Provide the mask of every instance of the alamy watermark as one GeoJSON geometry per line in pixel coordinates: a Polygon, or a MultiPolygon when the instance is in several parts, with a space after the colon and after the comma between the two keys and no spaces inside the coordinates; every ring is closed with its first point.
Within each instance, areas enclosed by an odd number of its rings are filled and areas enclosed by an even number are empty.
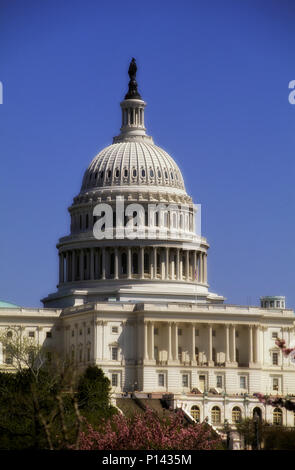
{"type": "Polygon", "coordinates": [[[93,226],[93,234],[95,238],[99,240],[106,239],[181,239],[192,239],[196,240],[201,237],[201,204],[193,204],[189,205],[172,203],[168,204],[161,203],[155,204],[150,203],[146,204],[135,203],[125,204],[124,196],[117,196],[114,204],[104,203],[100,203],[95,206],[93,210],[94,225],[93,226]]]}

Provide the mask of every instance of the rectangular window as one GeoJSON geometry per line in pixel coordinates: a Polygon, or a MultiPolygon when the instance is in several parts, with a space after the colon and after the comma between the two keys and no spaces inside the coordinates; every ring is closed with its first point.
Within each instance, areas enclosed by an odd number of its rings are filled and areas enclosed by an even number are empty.
{"type": "Polygon", "coordinates": [[[279,389],[279,379],[277,378],[273,378],[273,391],[278,391],[279,389]]]}
{"type": "Polygon", "coordinates": [[[90,348],[88,348],[87,351],[87,360],[89,363],[90,359],[90,348]]]}
{"type": "Polygon", "coordinates": [[[112,350],[112,360],[113,360],[117,361],[118,359],[118,349],[117,347],[113,347],[112,350]]]}
{"type": "Polygon", "coordinates": [[[79,334],[81,337],[82,333],[82,329],[79,330],[79,334]]]}
{"type": "Polygon", "coordinates": [[[159,373],[161,374],[158,374],[158,385],[162,387],[165,385],[165,375],[163,373],[159,373]]]}
{"type": "Polygon", "coordinates": [[[117,334],[118,332],[118,327],[114,326],[112,326],[112,332],[113,334],[117,334]]]}
{"type": "Polygon", "coordinates": [[[178,348],[178,360],[181,361],[182,361],[182,348],[180,345],[178,348]]]}
{"type": "Polygon", "coordinates": [[[34,338],[35,336],[35,332],[34,331],[30,331],[29,333],[29,337],[34,338]]]}
{"type": "Polygon", "coordinates": [[[47,331],[46,333],[46,337],[49,338],[53,337],[52,336],[52,335],[51,331],[47,331]]]}
{"type": "Polygon", "coordinates": [[[246,389],[246,376],[240,376],[240,388],[242,389],[246,389]]]}
{"type": "Polygon", "coordinates": [[[278,354],[279,353],[275,352],[273,353],[272,354],[272,364],[274,365],[278,365],[278,354]]]}
{"type": "Polygon", "coordinates": [[[216,335],[216,330],[212,330],[212,336],[215,337],[216,335]]]}
{"type": "Polygon", "coordinates": [[[90,327],[88,327],[87,332],[88,336],[90,333],[90,327]]]}
{"type": "Polygon", "coordinates": [[[237,330],[235,333],[236,338],[240,337],[239,336],[239,332],[237,330]]]}
{"type": "Polygon", "coordinates": [[[189,383],[188,374],[183,374],[182,377],[182,386],[184,387],[188,387],[189,385],[189,383]]]}
{"type": "Polygon", "coordinates": [[[154,328],[154,335],[158,335],[158,328],[154,328]]]}
{"type": "Polygon", "coordinates": [[[73,338],[75,333],[74,330],[72,330],[72,336],[73,338]]]}
{"type": "Polygon", "coordinates": [[[118,374],[112,374],[111,378],[111,382],[113,387],[117,387],[118,385],[118,374]]]}
{"type": "Polygon", "coordinates": [[[216,384],[217,388],[222,388],[223,384],[223,379],[222,381],[223,377],[221,376],[217,376],[216,379],[216,384]]]}
{"type": "Polygon", "coordinates": [[[195,331],[195,336],[199,336],[199,331],[197,328],[195,331]]]}
{"type": "Polygon", "coordinates": [[[272,332],[272,337],[273,339],[277,339],[278,337],[278,333],[276,332],[272,332]]]}
{"type": "Polygon", "coordinates": [[[182,336],[182,329],[178,328],[178,336],[182,336]]]}

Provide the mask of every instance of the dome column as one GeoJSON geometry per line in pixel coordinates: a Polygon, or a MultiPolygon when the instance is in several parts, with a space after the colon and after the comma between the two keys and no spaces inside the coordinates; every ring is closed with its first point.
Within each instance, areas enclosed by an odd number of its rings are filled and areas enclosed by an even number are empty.
{"type": "Polygon", "coordinates": [[[168,280],[169,280],[169,249],[170,248],[166,247],[165,252],[165,262],[166,266],[165,273],[165,279],[168,280]]]}
{"type": "Polygon", "coordinates": [[[73,283],[76,279],[76,253],[74,249],[72,252],[72,272],[71,279],[73,283]]]}
{"type": "Polygon", "coordinates": [[[84,279],[84,252],[82,248],[80,251],[80,274],[79,272],[80,281],[83,281],[84,279]]]}
{"type": "Polygon", "coordinates": [[[144,279],[144,247],[140,247],[139,264],[140,279],[144,279]]]}
{"type": "Polygon", "coordinates": [[[132,278],[131,261],[131,249],[132,248],[128,247],[127,258],[127,278],[130,279],[132,278]]]}
{"type": "Polygon", "coordinates": [[[155,246],[153,249],[153,268],[154,266],[153,278],[156,279],[157,277],[157,249],[155,246]]]}
{"type": "Polygon", "coordinates": [[[176,252],[176,279],[179,280],[180,280],[180,258],[179,251],[180,251],[177,247],[176,252]]]}
{"type": "Polygon", "coordinates": [[[196,282],[197,274],[197,260],[196,251],[194,251],[193,254],[193,273],[192,278],[193,276],[193,281],[196,282]]]}
{"type": "Polygon", "coordinates": [[[93,280],[94,278],[94,252],[92,247],[90,250],[90,280],[93,280]]]}
{"type": "Polygon", "coordinates": [[[199,257],[200,255],[200,280],[199,278],[200,283],[203,283],[203,254],[201,251],[199,257]]]}
{"type": "Polygon", "coordinates": [[[118,278],[119,267],[118,264],[118,249],[116,246],[115,250],[114,267],[114,279],[117,280],[118,278]]]}
{"type": "Polygon", "coordinates": [[[188,282],[189,278],[189,255],[190,253],[188,249],[186,252],[186,279],[188,282]]]}
{"type": "Polygon", "coordinates": [[[101,267],[102,265],[102,271],[101,276],[104,281],[106,278],[106,251],[104,247],[103,246],[101,255],[102,257],[102,262],[101,267]]]}
{"type": "Polygon", "coordinates": [[[204,253],[204,283],[207,283],[207,255],[208,254],[204,253]]]}

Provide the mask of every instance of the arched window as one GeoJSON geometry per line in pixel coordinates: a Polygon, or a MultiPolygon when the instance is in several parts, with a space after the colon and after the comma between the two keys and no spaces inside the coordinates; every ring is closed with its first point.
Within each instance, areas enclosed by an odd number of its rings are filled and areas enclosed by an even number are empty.
{"type": "Polygon", "coordinates": [[[150,254],[146,253],[144,255],[144,273],[147,273],[148,275],[150,267],[149,264],[150,264],[149,261],[149,255],[150,254]]]}
{"type": "Polygon", "coordinates": [[[122,253],[121,260],[122,275],[123,274],[127,274],[127,257],[126,253],[122,253]]]}
{"type": "Polygon", "coordinates": [[[239,423],[241,420],[242,415],[241,414],[241,409],[238,407],[234,407],[232,411],[232,422],[235,423],[239,423]]]}
{"type": "Polygon", "coordinates": [[[8,331],[6,335],[8,339],[9,338],[12,338],[12,331],[8,331]]]}
{"type": "Polygon", "coordinates": [[[193,405],[195,406],[192,406],[190,412],[191,416],[195,419],[196,422],[200,422],[200,410],[198,406],[197,405],[193,405]]]}
{"type": "Polygon", "coordinates": [[[282,410],[279,408],[275,408],[273,412],[273,424],[276,425],[282,425],[282,410]]]}
{"type": "Polygon", "coordinates": [[[221,412],[219,407],[218,406],[214,406],[211,411],[211,423],[214,425],[220,424],[221,420],[221,412]]]}
{"type": "Polygon", "coordinates": [[[138,274],[138,255],[137,253],[133,253],[132,258],[132,273],[134,274],[138,274]]]}
{"type": "Polygon", "coordinates": [[[253,418],[256,416],[254,415],[258,416],[258,417],[261,421],[262,415],[261,408],[259,407],[255,407],[253,410],[253,418]]]}

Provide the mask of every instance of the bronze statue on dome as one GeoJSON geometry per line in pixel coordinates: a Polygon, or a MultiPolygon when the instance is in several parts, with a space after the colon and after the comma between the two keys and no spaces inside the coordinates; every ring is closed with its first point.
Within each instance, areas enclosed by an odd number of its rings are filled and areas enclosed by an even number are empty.
{"type": "Polygon", "coordinates": [[[137,71],[137,67],[135,58],[132,58],[132,59],[129,66],[128,73],[129,77],[130,77],[128,93],[126,94],[125,99],[141,99],[141,97],[137,89],[136,75],[137,71]]]}

